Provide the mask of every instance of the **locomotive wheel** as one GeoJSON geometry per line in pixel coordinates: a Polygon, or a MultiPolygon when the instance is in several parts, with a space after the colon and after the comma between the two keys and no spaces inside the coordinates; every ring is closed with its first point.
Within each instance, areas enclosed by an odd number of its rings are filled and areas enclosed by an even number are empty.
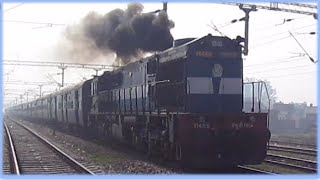
{"type": "Polygon", "coordinates": [[[170,148],[170,144],[169,142],[161,141],[161,159],[166,160],[171,160],[171,156],[170,158],[171,154],[170,148]]]}
{"type": "Polygon", "coordinates": [[[103,122],[102,125],[102,136],[103,138],[107,137],[107,126],[106,122],[103,122]]]}
{"type": "Polygon", "coordinates": [[[132,144],[134,148],[138,150],[138,137],[137,134],[136,136],[134,132],[132,135],[132,140],[131,144],[132,144]]]}

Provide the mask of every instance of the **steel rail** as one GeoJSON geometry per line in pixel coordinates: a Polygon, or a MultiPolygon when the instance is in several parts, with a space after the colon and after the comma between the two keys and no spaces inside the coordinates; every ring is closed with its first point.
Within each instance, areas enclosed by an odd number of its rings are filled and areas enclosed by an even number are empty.
{"type": "Polygon", "coordinates": [[[256,173],[261,174],[275,175],[275,173],[273,173],[266,171],[262,170],[249,167],[245,166],[238,165],[237,167],[241,169],[242,169],[256,173]]]}
{"type": "Polygon", "coordinates": [[[313,165],[317,165],[317,163],[318,162],[314,161],[303,159],[292,157],[284,156],[282,155],[278,155],[269,153],[268,152],[267,157],[280,158],[290,160],[301,162],[308,163],[313,165]]]}
{"type": "Polygon", "coordinates": [[[8,157],[11,157],[11,159],[9,159],[10,163],[10,169],[12,169],[16,175],[20,175],[21,174],[20,167],[18,161],[16,152],[15,147],[13,142],[12,137],[10,133],[9,129],[4,121],[3,122],[7,136],[10,146],[11,155],[8,157]],[[13,166],[13,167],[11,166],[12,164],[13,166]]]}
{"type": "Polygon", "coordinates": [[[308,160],[297,158],[285,156],[272,154],[268,153],[267,156],[267,157],[272,158],[278,158],[276,159],[269,160],[269,159],[264,160],[265,162],[280,165],[286,167],[294,168],[294,169],[306,171],[311,172],[317,172],[317,169],[312,167],[308,167],[291,163],[288,163],[280,161],[279,159],[289,160],[294,161],[301,162],[305,163],[310,164],[313,166],[317,166],[317,162],[315,161],[308,160]]]}
{"type": "Polygon", "coordinates": [[[292,142],[286,142],[273,140],[269,142],[272,144],[281,144],[283,146],[295,147],[296,146],[303,147],[307,147],[313,149],[317,149],[317,145],[309,144],[303,144],[292,142]]]}
{"type": "Polygon", "coordinates": [[[269,145],[269,150],[279,151],[286,152],[297,153],[305,155],[316,156],[317,154],[317,150],[311,149],[299,148],[283,146],[273,145],[269,145]]]}
{"type": "Polygon", "coordinates": [[[36,137],[39,139],[54,150],[58,155],[68,162],[68,163],[82,172],[86,174],[95,175],[95,174],[80,163],[78,162],[74,159],[65,153],[57,147],[43,137],[38,134],[28,127],[16,121],[12,120],[12,121],[16,123],[31,133],[36,137]]]}
{"type": "Polygon", "coordinates": [[[282,162],[270,160],[264,160],[264,162],[265,162],[278,165],[285,167],[287,167],[294,168],[294,169],[306,171],[316,173],[317,171],[317,169],[313,168],[306,167],[295,165],[282,162]]]}

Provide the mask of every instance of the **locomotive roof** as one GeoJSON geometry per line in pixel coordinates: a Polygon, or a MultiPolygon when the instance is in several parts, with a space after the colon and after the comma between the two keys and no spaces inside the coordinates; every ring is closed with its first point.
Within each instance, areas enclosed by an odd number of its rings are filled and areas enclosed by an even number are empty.
{"type": "Polygon", "coordinates": [[[209,37],[221,38],[226,39],[224,38],[231,40],[230,38],[221,36],[213,36],[210,34],[207,35],[199,38],[195,38],[195,39],[188,42],[184,44],[174,47],[169,48],[161,52],[158,52],[153,54],[149,56],[133,62],[131,62],[123,66],[117,68],[112,71],[105,71],[104,74],[107,73],[116,73],[121,71],[126,68],[126,67],[131,66],[139,62],[141,62],[140,63],[156,57],[158,55],[162,56],[166,56],[168,52],[172,51],[173,50],[183,48],[189,46],[189,45],[202,40],[209,37]]]}
{"type": "Polygon", "coordinates": [[[194,43],[203,39],[210,37],[226,38],[229,38],[227,37],[217,36],[213,36],[210,34],[207,35],[199,38],[192,39],[194,40],[188,41],[188,42],[175,47],[172,47],[160,53],[160,54],[165,53],[174,49],[184,47],[194,43]]]}

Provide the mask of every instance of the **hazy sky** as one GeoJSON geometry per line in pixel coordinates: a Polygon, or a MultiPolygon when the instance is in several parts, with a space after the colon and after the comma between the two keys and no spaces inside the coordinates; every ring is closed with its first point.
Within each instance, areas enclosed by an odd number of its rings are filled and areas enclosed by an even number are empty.
{"type": "MultiPolygon", "coordinates": [[[[259,10],[250,14],[249,51],[249,55],[244,57],[244,77],[254,77],[268,80],[277,91],[278,100],[285,102],[304,102],[316,104],[317,94],[317,65],[312,63],[307,56],[303,56],[303,51],[294,39],[289,34],[290,30],[311,57],[317,60],[317,35],[308,34],[317,30],[317,21],[311,16],[263,10],[259,10]],[[284,19],[293,19],[292,21],[284,23],[284,19]]],[[[78,23],[88,12],[93,11],[103,14],[117,8],[126,9],[127,4],[113,4],[109,3],[91,4],[52,4],[48,3],[38,4],[5,3],[3,7],[4,11],[3,18],[3,59],[8,60],[58,61],[71,61],[66,59],[61,59],[53,54],[53,50],[58,44],[67,25],[78,23]],[[26,22],[34,22],[64,24],[50,27],[43,24],[32,24],[26,22]]],[[[213,22],[221,32],[229,37],[234,38],[238,35],[244,36],[244,22],[229,24],[230,20],[243,18],[244,14],[238,7],[212,3],[168,3],[168,17],[175,22],[175,27],[170,31],[175,39],[190,37],[199,37],[209,34],[220,35],[209,26],[213,22]]],[[[61,76],[55,75],[61,71],[57,68],[47,68],[14,66],[4,66],[4,83],[5,93],[11,94],[4,100],[12,100],[24,91],[29,89],[38,93],[39,86],[19,86],[6,84],[7,80],[12,81],[21,80],[31,82],[42,82],[49,81],[48,74],[52,75],[56,81],[61,82],[61,76]]],[[[96,72],[93,70],[71,69],[66,69],[65,82],[70,83],[78,82],[84,78],[89,78],[96,72]]],[[[162,3],[143,3],[145,12],[150,12],[162,8],[162,3]]],[[[56,88],[52,86],[43,86],[43,92],[56,88]]],[[[93,63],[108,64],[113,62],[100,60],[93,63]]],[[[88,59],[88,63],[93,61],[88,59]]]]}

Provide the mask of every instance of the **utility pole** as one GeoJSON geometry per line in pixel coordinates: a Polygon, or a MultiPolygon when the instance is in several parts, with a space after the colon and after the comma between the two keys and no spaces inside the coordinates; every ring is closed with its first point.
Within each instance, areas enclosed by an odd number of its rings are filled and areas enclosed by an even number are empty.
{"type": "Polygon", "coordinates": [[[23,95],[20,95],[20,104],[22,104],[22,101],[23,95]]]}
{"type": "Polygon", "coordinates": [[[245,12],[245,18],[244,16],[245,24],[245,41],[243,53],[244,55],[248,55],[248,51],[249,47],[248,48],[249,36],[249,13],[252,11],[257,11],[256,7],[254,6],[250,6],[250,8],[247,8],[243,7],[243,4],[241,4],[240,3],[239,8],[245,12]]]}
{"type": "Polygon", "coordinates": [[[44,85],[39,85],[40,89],[40,96],[39,94],[40,98],[42,97],[41,92],[42,94],[42,86],[44,85]]]}
{"type": "Polygon", "coordinates": [[[24,93],[26,94],[27,101],[28,103],[28,98],[29,92],[24,93]]]}
{"type": "Polygon", "coordinates": [[[92,70],[96,71],[96,76],[98,76],[98,72],[102,69],[95,68],[92,70]]]}
{"type": "Polygon", "coordinates": [[[61,72],[62,76],[62,80],[61,87],[64,87],[64,72],[67,67],[63,65],[59,66],[58,68],[62,70],[62,74],[61,72]]]}
{"type": "Polygon", "coordinates": [[[167,14],[167,2],[163,2],[163,12],[164,10],[167,14]]]}

